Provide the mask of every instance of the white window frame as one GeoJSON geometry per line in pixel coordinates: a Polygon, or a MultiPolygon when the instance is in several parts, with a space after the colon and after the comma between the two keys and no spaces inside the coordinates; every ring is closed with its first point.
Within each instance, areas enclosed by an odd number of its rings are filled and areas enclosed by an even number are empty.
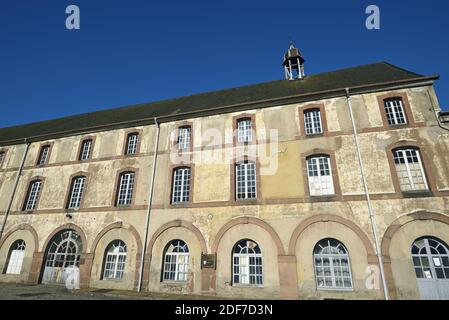
{"type": "Polygon", "coordinates": [[[237,142],[240,143],[248,143],[252,141],[252,119],[250,118],[243,118],[237,120],[237,142]]]}
{"type": "Polygon", "coordinates": [[[244,162],[240,162],[235,165],[235,184],[236,200],[257,199],[257,172],[256,163],[252,161],[246,161],[244,162]],[[253,171],[253,176],[251,175],[251,171],[253,171]],[[239,182],[242,184],[239,187],[239,182]],[[253,189],[254,191],[250,190],[253,189]],[[238,178],[241,177],[241,179],[238,178]]]}
{"type": "Polygon", "coordinates": [[[79,176],[72,179],[70,195],[68,207],[70,209],[76,209],[80,207],[83,194],[85,185],[86,177],[84,176],[79,176]]]}
{"type": "Polygon", "coordinates": [[[49,144],[44,146],[43,145],[39,153],[38,165],[42,165],[46,164],[48,159],[47,159],[49,154],[50,148],[49,144]]]}
{"type": "Polygon", "coordinates": [[[384,109],[388,125],[391,126],[399,125],[403,125],[407,124],[407,120],[404,106],[402,98],[395,98],[391,99],[388,99],[384,100],[384,109]]]}
{"type": "Polygon", "coordinates": [[[103,275],[103,279],[122,279],[124,275],[127,253],[127,249],[126,245],[123,241],[119,240],[115,240],[108,245],[105,260],[104,270],[103,275]]]}
{"type": "Polygon", "coordinates": [[[37,205],[37,199],[38,199],[42,183],[42,181],[40,180],[34,180],[30,182],[30,183],[27,196],[27,200],[25,206],[25,211],[28,211],[35,210],[37,205]]]}
{"type": "Polygon", "coordinates": [[[169,244],[164,254],[163,261],[164,264],[162,280],[165,282],[175,281],[176,282],[185,282],[188,280],[189,260],[189,249],[187,245],[184,241],[180,240],[172,240],[169,244]]]}
{"type": "Polygon", "coordinates": [[[185,203],[190,201],[190,190],[191,168],[187,167],[183,167],[179,168],[175,168],[173,172],[172,191],[172,203],[175,204],[181,203],[185,203]]]}
{"type": "Polygon", "coordinates": [[[10,249],[10,253],[8,261],[8,265],[7,267],[6,274],[20,274],[22,269],[23,261],[25,256],[26,244],[24,240],[16,240],[12,245],[10,249]],[[12,247],[15,246],[15,248],[12,247]]]}
{"type": "Polygon", "coordinates": [[[83,140],[82,145],[81,153],[80,158],[80,160],[88,160],[90,157],[91,148],[92,144],[93,141],[90,139],[86,139],[88,140],[83,140]]]}
{"type": "Polygon", "coordinates": [[[5,151],[0,151],[0,168],[2,167],[4,159],[5,159],[6,153],[5,151]]]}
{"type": "Polygon", "coordinates": [[[183,126],[178,128],[178,148],[179,150],[183,150],[190,149],[191,139],[191,126],[183,126]]]}
{"type": "Polygon", "coordinates": [[[257,243],[251,240],[241,240],[234,246],[232,257],[232,284],[239,286],[263,286],[263,261],[260,247],[257,243]],[[247,243],[251,243],[254,247],[249,247],[247,243]],[[257,271],[258,268],[260,272],[257,271]]]}
{"type": "Polygon", "coordinates": [[[404,160],[404,164],[406,169],[407,177],[411,187],[411,191],[424,191],[429,190],[427,179],[424,169],[419,149],[415,148],[400,148],[393,150],[393,157],[395,165],[396,172],[401,190],[406,191],[409,190],[403,190],[400,180],[402,178],[399,176],[398,165],[396,162],[398,158],[394,153],[398,153],[404,160]],[[406,152],[411,152],[415,153],[415,155],[418,161],[420,173],[421,173],[425,188],[423,189],[417,189],[413,181],[413,177],[412,170],[410,167],[410,165],[416,162],[409,162],[409,158],[407,156],[406,152]]]}
{"type": "Polygon", "coordinates": [[[319,134],[323,133],[323,129],[322,122],[321,113],[320,109],[310,109],[304,111],[304,122],[305,134],[308,135],[312,135],[319,134]]]}
{"type": "Polygon", "coordinates": [[[127,136],[126,155],[132,155],[137,153],[137,143],[138,145],[139,134],[137,133],[131,133],[127,136]]]}
{"type": "Polygon", "coordinates": [[[351,291],[353,290],[353,281],[352,277],[351,264],[348,252],[346,248],[343,243],[337,240],[328,238],[320,240],[316,245],[314,249],[313,256],[315,278],[317,290],[351,291]],[[327,248],[338,248],[340,246],[342,247],[345,253],[316,253],[316,249],[319,245],[323,248],[326,248],[320,245],[326,241],[327,243],[327,248]],[[348,276],[343,276],[343,270],[341,260],[347,259],[347,267],[348,276]],[[345,279],[350,281],[350,286],[337,286],[337,277],[345,285],[345,279]],[[322,260],[326,259],[329,261],[329,265],[322,264],[317,267],[316,260],[318,259],[322,260]],[[326,278],[329,278],[333,284],[330,286],[326,285],[326,278]],[[336,242],[339,244],[334,247],[330,245],[331,240],[336,242]],[[328,268],[330,272],[330,275],[325,276],[325,269],[328,268]],[[319,285],[320,277],[324,282],[324,286],[319,285]],[[318,269],[321,268],[323,273],[319,275],[318,269]],[[339,271],[341,275],[337,275],[335,271],[339,271]],[[339,260],[338,264],[335,264],[335,260],[339,260]]]}
{"type": "Polygon", "coordinates": [[[307,172],[308,176],[309,190],[310,196],[316,196],[335,195],[335,188],[332,174],[332,170],[331,165],[330,156],[326,155],[314,155],[306,158],[307,172]],[[311,172],[316,173],[316,175],[311,175],[311,172]],[[327,170],[329,174],[325,174],[327,170]],[[318,185],[318,188],[315,187],[318,185]]]}
{"type": "Polygon", "coordinates": [[[117,198],[117,206],[131,205],[132,201],[133,193],[135,176],[135,172],[124,172],[120,174],[119,183],[118,193],[117,198]]]}
{"type": "Polygon", "coordinates": [[[449,268],[449,247],[439,239],[432,237],[425,237],[415,240],[412,246],[412,258],[416,276],[419,279],[428,279],[449,280],[449,272],[447,271],[449,268]]]}

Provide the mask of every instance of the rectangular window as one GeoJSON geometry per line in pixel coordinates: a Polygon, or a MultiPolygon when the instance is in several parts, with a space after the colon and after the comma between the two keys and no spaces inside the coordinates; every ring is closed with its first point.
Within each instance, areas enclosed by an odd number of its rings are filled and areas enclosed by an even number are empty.
{"type": "Polygon", "coordinates": [[[85,181],[86,177],[78,177],[74,179],[73,179],[70,198],[68,208],[71,209],[75,209],[80,207],[82,197],[84,189],[85,181]]]}
{"type": "Polygon", "coordinates": [[[403,103],[402,99],[390,99],[384,101],[384,104],[386,116],[388,123],[389,126],[405,124],[407,123],[404,110],[403,103]]]}
{"type": "Polygon", "coordinates": [[[418,150],[409,148],[411,149],[398,149],[393,151],[393,155],[398,178],[401,190],[403,191],[428,190],[428,187],[420,155],[418,150]]]}
{"type": "Polygon", "coordinates": [[[234,282],[235,284],[252,285],[263,285],[262,264],[262,258],[261,254],[233,254],[234,282]]]}
{"type": "Polygon", "coordinates": [[[318,156],[316,157],[311,157],[307,159],[307,168],[309,184],[310,195],[313,196],[331,195],[335,194],[332,175],[330,163],[330,158],[327,156],[318,156]]]}
{"type": "Polygon", "coordinates": [[[172,203],[178,203],[189,202],[190,184],[191,168],[179,168],[174,170],[173,181],[172,199],[172,203]]]}
{"type": "Polygon", "coordinates": [[[242,119],[237,121],[237,141],[240,143],[252,142],[252,123],[251,119],[242,119]]]}
{"type": "Polygon", "coordinates": [[[84,140],[82,143],[81,153],[80,156],[80,160],[86,160],[90,158],[91,147],[92,145],[92,140],[84,140]]]}
{"type": "Polygon", "coordinates": [[[39,155],[38,162],[37,164],[39,165],[43,165],[47,163],[47,159],[49,154],[50,146],[47,145],[42,147],[39,155]]]}
{"type": "Polygon", "coordinates": [[[138,134],[136,133],[131,133],[133,134],[129,134],[127,138],[127,144],[125,154],[128,155],[136,154],[137,152],[138,134]]]}
{"type": "Polygon", "coordinates": [[[322,129],[320,110],[309,110],[304,112],[304,116],[305,130],[306,135],[320,134],[323,132],[322,129]]]}
{"type": "Polygon", "coordinates": [[[11,253],[6,273],[9,274],[20,274],[21,272],[23,261],[25,254],[25,250],[12,250],[11,253]]]}
{"type": "Polygon", "coordinates": [[[41,186],[41,181],[37,180],[39,181],[35,181],[31,182],[29,189],[27,200],[25,206],[25,211],[30,211],[36,209],[37,201],[39,194],[41,186]]]}
{"type": "Polygon", "coordinates": [[[182,127],[178,129],[178,149],[183,150],[188,149],[190,148],[191,138],[191,127],[182,127]]]}
{"type": "Polygon", "coordinates": [[[175,252],[173,253],[166,253],[165,256],[164,266],[163,281],[187,281],[188,270],[189,258],[189,253],[181,253],[175,252]]]}
{"type": "Polygon", "coordinates": [[[244,199],[256,199],[256,168],[255,163],[251,162],[243,162],[245,163],[240,163],[236,165],[236,198],[237,200],[244,199]]]}
{"type": "Polygon", "coordinates": [[[128,172],[120,175],[120,180],[118,194],[117,201],[117,205],[121,206],[122,205],[130,205],[132,200],[133,187],[134,181],[134,172],[128,172]]]}

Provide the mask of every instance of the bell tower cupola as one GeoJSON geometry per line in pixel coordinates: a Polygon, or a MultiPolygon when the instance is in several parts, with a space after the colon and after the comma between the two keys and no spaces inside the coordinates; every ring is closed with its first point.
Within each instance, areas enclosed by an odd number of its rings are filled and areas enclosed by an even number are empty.
{"type": "Polygon", "coordinates": [[[285,54],[284,57],[283,65],[285,73],[285,77],[287,80],[302,79],[305,77],[304,70],[304,63],[305,61],[301,53],[298,49],[294,47],[293,42],[291,42],[288,50],[285,54]]]}

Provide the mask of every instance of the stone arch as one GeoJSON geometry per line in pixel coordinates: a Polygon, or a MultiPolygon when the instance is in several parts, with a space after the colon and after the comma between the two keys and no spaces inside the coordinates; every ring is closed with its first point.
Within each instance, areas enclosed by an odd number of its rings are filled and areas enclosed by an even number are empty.
{"type": "Polygon", "coordinates": [[[368,261],[373,262],[377,261],[374,249],[371,242],[365,232],[353,222],[340,216],[324,214],[319,215],[315,215],[306,219],[299,224],[295,229],[290,239],[288,250],[288,255],[295,255],[295,250],[297,243],[298,238],[305,229],[311,225],[315,223],[332,221],[343,225],[355,232],[362,242],[365,248],[368,255],[368,261]]]}
{"type": "Polygon", "coordinates": [[[386,230],[382,238],[381,247],[381,252],[384,259],[384,267],[390,295],[393,298],[397,298],[398,293],[394,279],[393,274],[392,261],[390,256],[390,252],[391,242],[396,233],[403,227],[412,222],[417,221],[434,221],[443,223],[449,226],[449,216],[441,213],[425,211],[426,210],[420,210],[399,217],[390,224],[386,230]]]}
{"type": "Polygon", "coordinates": [[[68,229],[72,229],[76,231],[80,236],[82,241],[83,246],[83,250],[82,254],[85,254],[87,251],[87,240],[86,236],[84,232],[81,228],[76,225],[72,223],[67,223],[55,229],[47,238],[42,248],[42,252],[46,252],[49,243],[54,236],[59,232],[68,229]]]}
{"type": "Polygon", "coordinates": [[[105,234],[110,231],[110,230],[123,228],[131,232],[135,239],[137,244],[137,254],[140,255],[142,251],[142,241],[140,236],[137,230],[131,225],[124,224],[122,223],[124,222],[120,221],[111,224],[102,229],[98,235],[97,235],[92,244],[90,248],[90,253],[94,253],[98,244],[98,243],[105,234]]]}
{"type": "Polygon", "coordinates": [[[217,251],[221,239],[226,232],[233,227],[240,224],[253,224],[258,226],[262,228],[269,233],[277,248],[278,255],[284,255],[285,253],[284,247],[280,238],[276,231],[273,228],[273,227],[266,222],[260,219],[253,217],[240,217],[231,220],[221,227],[216,236],[211,248],[211,252],[214,253],[217,251]]]}
{"type": "Polygon", "coordinates": [[[13,234],[15,232],[19,230],[25,230],[29,231],[32,235],[34,240],[35,251],[38,251],[38,237],[37,233],[33,227],[30,225],[25,223],[17,226],[10,230],[1,238],[0,243],[0,248],[2,247],[7,238],[13,234]]]}
{"type": "Polygon", "coordinates": [[[178,227],[182,227],[192,231],[197,238],[200,244],[202,252],[206,253],[208,252],[206,242],[200,230],[191,223],[183,220],[174,220],[163,225],[156,230],[148,243],[147,250],[148,254],[152,252],[153,246],[158,237],[165,231],[168,229],[178,227]]]}

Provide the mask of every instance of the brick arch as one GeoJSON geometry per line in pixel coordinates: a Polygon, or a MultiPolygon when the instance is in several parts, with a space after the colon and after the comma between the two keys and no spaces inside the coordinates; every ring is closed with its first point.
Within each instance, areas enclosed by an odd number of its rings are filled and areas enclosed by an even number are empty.
{"type": "Polygon", "coordinates": [[[277,248],[278,255],[284,255],[285,253],[283,245],[278,235],[271,225],[264,221],[260,219],[252,217],[239,217],[232,220],[228,222],[223,226],[221,228],[217,234],[210,251],[214,254],[217,250],[220,242],[223,236],[228,230],[237,225],[242,224],[253,224],[258,226],[262,228],[269,233],[275,244],[277,248]]]}
{"type": "Polygon", "coordinates": [[[37,252],[39,248],[38,245],[39,245],[38,241],[38,237],[37,233],[33,227],[31,225],[24,223],[25,224],[21,224],[15,227],[9,231],[1,238],[0,243],[0,248],[2,247],[7,238],[17,231],[21,230],[25,230],[29,231],[32,235],[34,240],[35,250],[35,252],[37,252]]]}
{"type": "Polygon", "coordinates": [[[96,248],[99,242],[104,235],[108,232],[114,229],[118,229],[122,228],[128,230],[134,237],[136,241],[137,247],[137,255],[140,255],[142,251],[142,241],[138,232],[132,225],[123,224],[123,223],[124,222],[121,221],[110,224],[103,229],[100,232],[96,237],[93,242],[90,249],[90,253],[95,253],[96,248]]]}
{"type": "Polygon", "coordinates": [[[389,253],[392,238],[393,238],[397,231],[407,224],[414,221],[425,220],[429,220],[441,222],[449,225],[449,216],[439,213],[424,211],[416,211],[400,217],[395,220],[389,225],[382,238],[381,249],[382,255],[384,258],[384,267],[388,284],[389,292],[392,298],[397,298],[397,289],[393,277],[393,272],[391,264],[391,259],[389,253]]]}
{"type": "Polygon", "coordinates": [[[61,226],[54,230],[47,238],[42,248],[42,252],[46,252],[49,243],[54,236],[59,232],[68,229],[72,229],[76,231],[80,236],[81,237],[83,250],[81,254],[85,254],[87,251],[87,239],[84,232],[81,228],[76,225],[72,223],[68,223],[61,226]]]}
{"type": "Polygon", "coordinates": [[[163,225],[157,229],[148,243],[148,248],[147,252],[151,254],[154,244],[157,239],[162,233],[171,228],[182,227],[192,231],[197,238],[200,243],[201,249],[203,253],[208,253],[206,242],[200,230],[191,223],[183,220],[174,220],[163,225]]]}
{"type": "Polygon", "coordinates": [[[306,228],[315,223],[324,222],[335,222],[343,225],[355,232],[362,242],[367,252],[368,260],[369,263],[376,261],[376,257],[374,249],[371,242],[365,232],[353,222],[347,219],[334,215],[323,214],[319,215],[315,215],[302,221],[295,229],[290,239],[288,250],[288,255],[295,255],[295,250],[299,237],[306,228]]]}

